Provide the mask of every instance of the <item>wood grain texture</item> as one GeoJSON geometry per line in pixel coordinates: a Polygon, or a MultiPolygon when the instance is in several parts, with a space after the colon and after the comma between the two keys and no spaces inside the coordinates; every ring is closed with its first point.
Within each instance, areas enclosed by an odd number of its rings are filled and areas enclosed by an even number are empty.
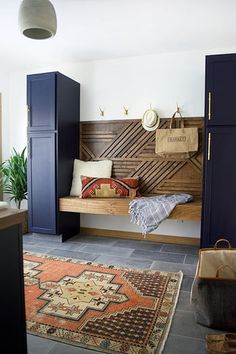
{"type": "Polygon", "coordinates": [[[4,229],[12,226],[18,224],[23,224],[25,220],[25,211],[23,210],[7,208],[5,208],[0,210],[0,229],[4,229]]]}
{"type": "Polygon", "coordinates": [[[123,231],[112,230],[81,227],[81,232],[82,234],[98,236],[105,236],[125,239],[142,240],[160,243],[177,244],[189,245],[198,246],[200,245],[200,240],[199,238],[185,237],[166,235],[150,234],[148,234],[145,239],[142,234],[137,232],[123,231]]]}
{"type": "MultiPolygon", "coordinates": [[[[195,197],[200,198],[202,191],[202,140],[203,118],[184,118],[185,127],[198,127],[199,131],[199,150],[192,158],[183,160],[165,159],[155,154],[155,131],[149,132],[143,129],[140,119],[130,120],[118,120],[81,122],[81,134],[80,138],[81,144],[81,153],[80,158],[85,161],[109,159],[113,161],[112,177],[116,178],[132,176],[140,176],[141,193],[145,195],[171,194],[184,192],[191,194],[195,197]]],[[[171,120],[167,118],[161,119],[160,128],[168,128],[171,120]]]]}
{"type": "MultiPolygon", "coordinates": [[[[84,199],[77,197],[70,197],[66,197],[60,198],[59,205],[60,211],[74,212],[83,213],[93,214],[110,215],[128,215],[129,205],[131,199],[127,198],[88,198],[84,199]]],[[[170,219],[191,220],[197,221],[201,219],[201,204],[200,200],[196,200],[196,201],[181,205],[177,205],[170,215],[169,217],[170,219]]]]}
{"type": "MultiPolygon", "coordinates": [[[[145,196],[180,193],[188,193],[193,195],[194,201],[190,203],[176,206],[176,207],[169,217],[170,219],[191,220],[197,221],[201,219],[201,201],[200,201],[202,181],[202,142],[203,118],[185,118],[185,127],[198,127],[199,135],[199,149],[197,153],[189,159],[176,160],[172,159],[165,159],[155,154],[155,131],[149,132],[143,129],[140,119],[132,120],[99,121],[85,122],[81,122],[81,134],[80,139],[81,151],[80,158],[86,161],[110,159],[113,163],[112,177],[117,178],[139,176],[141,193],[145,196]]],[[[106,215],[127,215],[128,213],[130,199],[122,198],[109,198],[83,199],[69,196],[69,197],[60,198],[60,211],[75,212],[106,215]]],[[[161,119],[160,128],[165,128],[169,127],[170,119],[161,119]]]]}

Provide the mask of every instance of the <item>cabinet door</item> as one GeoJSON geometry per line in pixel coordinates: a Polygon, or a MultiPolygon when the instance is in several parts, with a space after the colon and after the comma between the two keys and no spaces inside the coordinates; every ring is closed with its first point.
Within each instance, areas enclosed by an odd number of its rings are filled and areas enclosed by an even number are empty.
{"type": "Polygon", "coordinates": [[[28,198],[29,220],[29,231],[34,232],[56,234],[56,214],[57,210],[56,191],[56,177],[55,173],[56,169],[55,156],[56,153],[55,148],[55,133],[40,133],[42,134],[33,133],[28,136],[28,198]]]}
{"type": "Polygon", "coordinates": [[[56,77],[55,73],[50,73],[46,74],[27,75],[27,94],[28,116],[28,131],[35,131],[56,130],[56,123],[55,100],[55,85],[56,77]]]}
{"type": "Polygon", "coordinates": [[[205,104],[205,109],[206,125],[236,125],[235,93],[236,81],[236,54],[230,54],[226,55],[222,55],[206,56],[206,81],[205,104]]]}
{"type": "Polygon", "coordinates": [[[213,246],[216,240],[220,238],[227,238],[235,248],[236,246],[236,222],[235,211],[236,189],[236,127],[214,127],[206,130],[206,148],[203,194],[203,206],[202,221],[201,244],[202,247],[208,247],[213,246]]]}

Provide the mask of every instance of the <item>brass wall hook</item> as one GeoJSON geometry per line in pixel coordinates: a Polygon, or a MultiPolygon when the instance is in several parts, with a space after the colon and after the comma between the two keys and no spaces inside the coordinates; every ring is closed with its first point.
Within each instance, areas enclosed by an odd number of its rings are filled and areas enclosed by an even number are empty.
{"type": "Polygon", "coordinates": [[[124,111],[124,115],[128,115],[129,114],[128,109],[129,108],[127,108],[124,106],[123,105],[124,111]]]}
{"type": "Polygon", "coordinates": [[[100,114],[100,116],[104,116],[104,109],[100,109],[102,108],[99,106],[100,114]]]}
{"type": "Polygon", "coordinates": [[[181,114],[181,111],[179,105],[178,107],[178,103],[176,103],[176,112],[179,114],[181,114]]]}

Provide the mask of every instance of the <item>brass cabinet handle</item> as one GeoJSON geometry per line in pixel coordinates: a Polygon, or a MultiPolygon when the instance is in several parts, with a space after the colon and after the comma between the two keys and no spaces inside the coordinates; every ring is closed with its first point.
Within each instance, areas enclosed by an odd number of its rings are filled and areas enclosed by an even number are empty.
{"type": "Polygon", "coordinates": [[[30,108],[28,104],[27,107],[27,116],[28,124],[28,128],[30,125],[30,108]]]}
{"type": "Polygon", "coordinates": [[[208,154],[207,152],[208,161],[210,161],[211,157],[211,133],[208,133],[208,154]]]}
{"type": "Polygon", "coordinates": [[[212,94],[209,90],[208,95],[208,120],[211,120],[211,106],[212,98],[212,94]]]}

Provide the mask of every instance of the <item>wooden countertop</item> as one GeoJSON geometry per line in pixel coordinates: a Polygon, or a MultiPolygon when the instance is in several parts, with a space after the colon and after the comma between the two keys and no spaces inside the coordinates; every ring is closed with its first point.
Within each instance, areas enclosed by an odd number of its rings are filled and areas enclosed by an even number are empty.
{"type": "Polygon", "coordinates": [[[17,224],[21,224],[24,222],[25,218],[25,210],[14,209],[10,208],[2,208],[4,209],[0,209],[0,229],[4,229],[12,226],[17,224]]]}

